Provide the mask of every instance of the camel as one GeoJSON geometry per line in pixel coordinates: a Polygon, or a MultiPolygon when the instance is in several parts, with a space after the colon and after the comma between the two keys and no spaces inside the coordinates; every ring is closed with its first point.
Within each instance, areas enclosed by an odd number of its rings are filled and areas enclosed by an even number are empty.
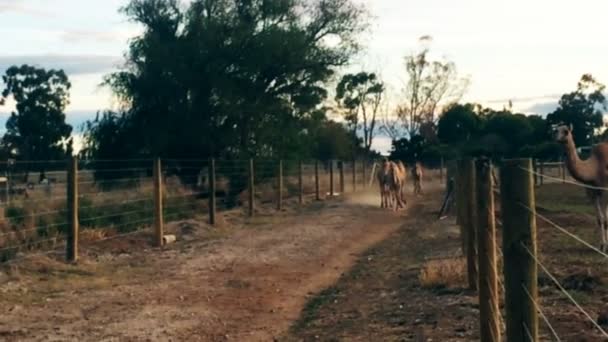
{"type": "Polygon", "coordinates": [[[604,252],[608,251],[608,194],[603,190],[597,188],[603,188],[608,186],[608,143],[603,143],[593,146],[590,157],[585,160],[581,160],[578,155],[572,133],[573,127],[571,126],[562,125],[556,128],[555,136],[555,140],[564,147],[566,156],[566,166],[571,176],[577,181],[594,188],[586,188],[587,194],[594,204],[596,211],[596,217],[601,239],[600,246],[600,250],[604,252]]]}
{"type": "Polygon", "coordinates": [[[396,212],[399,208],[403,208],[406,202],[404,196],[404,188],[406,176],[406,170],[404,165],[400,162],[395,163],[385,158],[376,175],[378,181],[381,198],[381,208],[389,208],[393,207],[396,212]]]}
{"type": "Polygon", "coordinates": [[[415,195],[419,195],[422,193],[421,184],[423,173],[421,164],[417,161],[412,169],[412,175],[414,183],[414,193],[415,195]]]}
{"type": "Polygon", "coordinates": [[[402,161],[398,161],[396,164],[398,169],[399,169],[400,174],[402,175],[400,180],[401,184],[399,194],[401,198],[402,203],[405,205],[407,204],[407,201],[405,197],[405,192],[407,176],[407,169],[405,165],[402,161]]]}
{"type": "Polygon", "coordinates": [[[385,158],[382,163],[376,174],[377,179],[379,186],[380,193],[381,199],[381,208],[387,208],[391,206],[390,202],[391,200],[390,192],[391,186],[390,188],[391,178],[391,163],[385,158]]]}
{"type": "Polygon", "coordinates": [[[402,162],[390,162],[391,166],[391,184],[390,182],[391,189],[391,193],[393,197],[395,212],[400,208],[404,208],[406,203],[404,196],[404,190],[406,179],[406,171],[405,167],[402,162]]]}

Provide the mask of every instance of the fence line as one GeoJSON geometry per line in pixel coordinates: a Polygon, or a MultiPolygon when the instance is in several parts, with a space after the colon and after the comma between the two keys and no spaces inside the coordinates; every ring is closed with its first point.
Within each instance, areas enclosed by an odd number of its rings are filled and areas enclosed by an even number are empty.
{"type": "Polygon", "coordinates": [[[529,251],[529,250],[526,246],[522,244],[522,248],[534,259],[538,266],[540,266],[543,271],[552,281],[569,300],[578,308],[580,312],[584,314],[591,323],[606,337],[608,337],[608,334],[591,316],[572,296],[562,285],[552,273],[548,269],[544,264],[539,261],[533,253],[529,251]]]}
{"type": "Polygon", "coordinates": [[[522,288],[528,297],[530,301],[532,301],[537,311],[549,329],[556,341],[560,342],[561,340],[555,329],[550,322],[548,318],[545,314],[537,300],[534,299],[525,286],[524,287],[522,283],[522,288]]]}
{"type": "Polygon", "coordinates": [[[593,190],[597,190],[608,191],[608,187],[600,187],[584,184],[574,181],[566,180],[546,175],[546,174],[536,171],[528,169],[522,168],[522,170],[539,177],[558,181],[564,183],[575,185],[580,187],[589,189],[593,190]]]}
{"type": "Polygon", "coordinates": [[[369,167],[365,161],[357,160],[306,164],[302,161],[259,159],[214,160],[210,159],[167,159],[79,160],[75,158],[70,161],[46,161],[18,162],[19,171],[12,172],[11,176],[16,180],[22,179],[16,174],[35,174],[45,167],[54,168],[44,174],[65,178],[60,182],[52,181],[47,184],[31,186],[22,197],[13,194],[0,204],[0,219],[8,222],[4,228],[0,227],[0,253],[0,264],[17,259],[17,254],[27,249],[37,249],[40,245],[55,239],[43,239],[54,234],[59,238],[65,238],[66,259],[76,261],[78,257],[78,237],[88,229],[113,229],[111,238],[116,239],[149,229],[153,235],[155,244],[160,245],[164,232],[165,222],[203,215],[208,215],[211,223],[215,223],[215,211],[239,207],[247,207],[257,201],[264,203],[273,202],[281,209],[281,200],[297,198],[299,204],[304,204],[304,198],[312,195],[319,199],[339,193],[345,193],[367,188],[363,174],[369,167]],[[352,184],[346,180],[345,172],[352,172],[352,184]],[[248,183],[255,184],[255,188],[249,189],[248,183]],[[121,163],[128,164],[123,168],[119,167],[121,163]],[[250,169],[257,174],[249,175],[250,169]],[[64,170],[57,170],[60,165],[64,170]]]}
{"type": "MultiPolygon", "coordinates": [[[[548,183],[541,180],[546,179],[588,189],[606,191],[608,188],[587,185],[566,179],[564,163],[532,163],[530,159],[504,161],[500,169],[500,191],[494,189],[493,194],[500,197],[502,218],[505,222],[493,217],[494,222],[502,227],[503,250],[496,245],[496,251],[501,258],[504,265],[504,284],[498,276],[498,285],[505,297],[506,319],[506,341],[538,341],[538,314],[555,341],[563,341],[542,306],[538,297],[536,267],[548,276],[559,291],[592,325],[604,338],[608,338],[608,333],[559,281],[540,260],[536,250],[536,221],[540,220],[604,258],[608,258],[608,254],[544,215],[536,213],[535,194],[535,186],[541,186],[548,183]],[[560,166],[560,178],[550,176],[545,173],[550,166],[560,166]]],[[[459,162],[457,170],[456,185],[457,222],[461,227],[462,244],[466,246],[468,220],[465,216],[469,210],[468,205],[474,195],[480,196],[479,188],[473,193],[467,185],[466,172],[462,167],[466,162],[459,162]]],[[[481,249],[484,245],[478,240],[480,249],[476,251],[479,262],[478,284],[480,284],[480,323],[482,341],[499,341],[501,337],[494,333],[483,335],[483,325],[497,319],[501,319],[500,310],[496,312],[484,313],[482,309],[484,304],[481,292],[483,284],[492,287],[491,280],[481,269],[488,252],[481,249]]],[[[492,200],[477,198],[479,206],[475,212],[477,220],[481,225],[487,219],[483,203],[492,200]]],[[[484,184],[485,174],[480,173],[479,168],[476,177],[478,184],[484,184]]],[[[487,239],[480,225],[478,239],[487,239]]],[[[490,266],[496,267],[497,262],[489,262],[490,266]]]]}

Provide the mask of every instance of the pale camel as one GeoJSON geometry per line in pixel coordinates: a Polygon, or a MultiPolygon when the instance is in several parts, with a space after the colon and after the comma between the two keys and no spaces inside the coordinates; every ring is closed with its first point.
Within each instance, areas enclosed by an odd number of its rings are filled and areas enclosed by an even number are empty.
{"type": "Polygon", "coordinates": [[[406,178],[406,171],[405,167],[402,162],[390,162],[391,166],[391,180],[390,184],[391,192],[393,199],[395,212],[400,208],[405,208],[405,199],[403,195],[406,178]]]}
{"type": "Polygon", "coordinates": [[[422,167],[420,163],[418,162],[417,161],[412,169],[412,174],[414,185],[414,194],[419,196],[422,192],[421,184],[423,175],[422,167]]]}
{"type": "Polygon", "coordinates": [[[385,158],[382,163],[376,175],[379,186],[381,201],[381,208],[394,208],[396,212],[399,208],[403,208],[405,204],[405,200],[403,195],[403,191],[406,175],[405,167],[401,162],[395,163],[385,158]]]}
{"type": "Polygon", "coordinates": [[[407,178],[407,169],[405,165],[402,161],[398,161],[396,164],[398,168],[400,173],[402,176],[400,180],[401,185],[399,193],[401,200],[404,205],[407,205],[407,201],[405,195],[406,184],[407,178]]]}
{"type": "Polygon", "coordinates": [[[385,158],[377,171],[376,176],[378,183],[380,192],[381,202],[381,208],[387,208],[391,206],[391,198],[390,193],[391,189],[390,185],[391,181],[391,163],[385,158]]]}
{"type": "Polygon", "coordinates": [[[572,126],[567,126],[563,125],[556,128],[555,137],[556,141],[564,146],[566,155],[566,166],[571,176],[579,182],[592,187],[586,189],[587,194],[595,205],[597,222],[601,238],[600,249],[605,252],[608,248],[608,197],[604,189],[598,189],[608,187],[608,143],[603,143],[593,146],[590,157],[585,160],[581,160],[576,151],[576,147],[572,133],[572,126]]]}

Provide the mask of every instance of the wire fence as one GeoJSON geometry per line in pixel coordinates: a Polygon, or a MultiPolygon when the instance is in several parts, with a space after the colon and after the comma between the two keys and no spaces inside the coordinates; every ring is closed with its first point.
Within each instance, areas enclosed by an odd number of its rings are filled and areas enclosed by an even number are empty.
{"type": "Polygon", "coordinates": [[[483,340],[500,341],[505,337],[507,341],[533,341],[608,340],[607,321],[603,319],[605,291],[595,291],[594,284],[602,284],[601,278],[608,275],[604,270],[607,257],[605,235],[601,237],[599,246],[590,235],[587,223],[593,224],[585,210],[596,210],[599,234],[608,234],[608,219],[604,215],[608,206],[602,194],[607,189],[593,184],[581,184],[568,177],[563,163],[540,163],[529,160],[504,161],[500,168],[499,176],[490,180],[462,165],[477,163],[473,160],[459,162],[456,174],[457,184],[456,188],[457,220],[462,227],[463,253],[475,255],[467,258],[468,263],[473,262],[475,284],[470,283],[470,287],[479,286],[480,308],[485,301],[504,302],[504,310],[480,311],[480,333],[483,340]],[[484,201],[499,202],[500,206],[490,214],[492,224],[483,221],[484,201]],[[490,252],[483,249],[485,239],[502,239],[502,244],[492,242],[490,252]],[[498,260],[486,270],[485,259],[496,253],[498,260]],[[469,249],[467,239],[477,239],[479,248],[469,249]],[[493,288],[490,281],[497,276],[498,287],[487,295],[487,290],[493,288]],[[493,189],[484,194],[483,183],[492,181],[493,189]],[[483,330],[496,322],[499,328],[499,332],[483,330]],[[585,202],[585,193],[591,196],[592,203],[585,202]],[[585,269],[585,276],[580,279],[580,269],[585,269]],[[566,220],[565,224],[558,224],[559,218],[566,220]],[[494,231],[494,222],[499,229],[497,235],[494,231]],[[497,268],[501,264],[503,271],[501,275],[497,268]],[[539,331],[538,316],[543,325],[539,331]],[[554,167],[553,174],[548,166],[554,167]],[[558,209],[554,211],[545,208],[558,209]]]}
{"type": "Polygon", "coordinates": [[[95,250],[107,240],[133,239],[140,234],[147,234],[147,240],[153,240],[158,232],[150,228],[158,226],[157,218],[161,218],[161,225],[191,219],[202,221],[211,220],[211,198],[218,212],[236,210],[251,215],[270,209],[279,201],[301,201],[317,197],[321,199],[365,188],[373,178],[371,174],[372,163],[365,161],[283,161],[266,159],[246,160],[198,160],[165,159],[158,161],[160,168],[158,176],[155,172],[156,160],[148,159],[128,160],[81,160],[76,162],[76,171],[71,171],[68,161],[37,161],[0,163],[0,173],[7,176],[0,180],[0,263],[10,263],[35,255],[60,254],[77,240],[84,251],[95,250]],[[162,190],[159,204],[154,197],[160,186],[162,190]],[[75,223],[71,203],[77,203],[75,223]],[[75,180],[71,180],[69,172],[76,172],[75,180]],[[76,236],[70,236],[76,227],[76,236]],[[254,185],[251,197],[252,181],[254,185]]]}

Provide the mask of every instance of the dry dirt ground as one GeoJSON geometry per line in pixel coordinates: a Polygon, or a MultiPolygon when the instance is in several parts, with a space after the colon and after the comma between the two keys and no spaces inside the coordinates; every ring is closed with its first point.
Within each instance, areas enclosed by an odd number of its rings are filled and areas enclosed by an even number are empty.
{"type": "MultiPolygon", "coordinates": [[[[378,208],[379,200],[376,192],[318,202],[311,202],[299,209],[293,203],[280,213],[262,212],[254,219],[247,219],[239,212],[227,212],[216,229],[200,223],[205,219],[182,222],[168,228],[178,236],[178,242],[162,250],[149,247],[147,235],[139,235],[82,247],[82,257],[78,265],[69,265],[48,257],[37,257],[17,262],[0,270],[0,341],[234,341],[310,340],[321,334],[321,340],[344,337],[365,340],[376,337],[406,338],[435,325],[441,325],[441,312],[446,298],[434,300],[441,307],[433,308],[433,302],[420,306],[427,298],[436,298],[436,292],[420,290],[417,286],[418,268],[424,257],[445,251],[442,245],[456,242],[457,230],[443,225],[429,226],[439,207],[439,191],[432,189],[420,199],[410,201],[408,210],[396,213],[378,208]],[[320,310],[331,310],[331,304],[346,303],[353,308],[350,318],[329,316],[318,320],[320,310]],[[364,278],[363,283],[354,282],[348,286],[353,290],[334,294],[335,287],[351,278],[364,278]],[[343,333],[340,327],[349,328],[351,319],[361,319],[363,324],[343,333]],[[385,257],[375,258],[377,251],[386,248],[385,257]],[[332,303],[325,305],[328,292],[332,297],[332,303]]],[[[447,326],[445,336],[462,336],[470,333],[473,323],[466,322],[453,329],[447,326]]],[[[463,317],[471,313],[470,304],[458,305],[463,317]]]]}
{"type": "MultiPolygon", "coordinates": [[[[452,219],[436,220],[442,193],[438,187],[430,187],[421,198],[411,199],[407,210],[396,214],[379,208],[377,193],[362,194],[318,202],[310,201],[302,208],[290,201],[282,213],[261,206],[255,219],[247,219],[240,210],[224,213],[217,228],[203,224],[205,217],[170,225],[167,229],[178,236],[178,242],[162,250],[149,247],[149,236],[140,234],[96,244],[83,244],[80,263],[72,266],[46,256],[26,259],[0,269],[0,341],[393,341],[478,341],[478,308],[476,294],[465,290],[464,265],[460,253],[459,231],[452,219]]],[[[539,258],[588,313],[608,325],[606,310],[608,271],[605,259],[539,219],[538,226],[539,258]]],[[[538,212],[591,243],[597,242],[594,217],[582,190],[565,185],[553,184],[537,188],[538,212]]],[[[539,271],[539,294],[542,307],[563,341],[602,341],[601,335],[580,311],[576,309],[543,272],[539,271]]],[[[541,323],[541,341],[551,341],[547,326],[541,323]]]]}

